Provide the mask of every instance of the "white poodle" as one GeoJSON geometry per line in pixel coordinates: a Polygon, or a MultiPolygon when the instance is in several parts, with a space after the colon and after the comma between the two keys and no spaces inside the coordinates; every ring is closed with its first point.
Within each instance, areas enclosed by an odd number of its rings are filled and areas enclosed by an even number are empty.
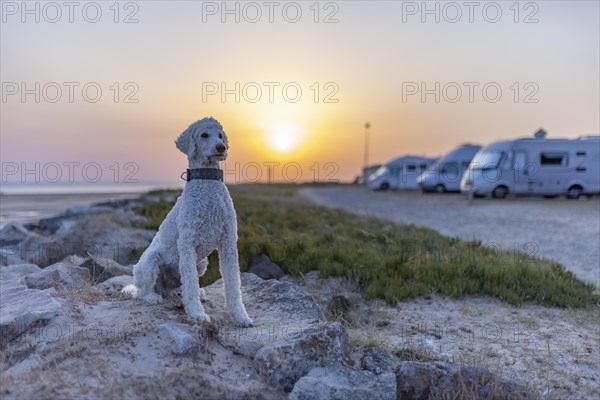
{"type": "Polygon", "coordinates": [[[215,249],[219,251],[220,271],[224,282],[225,298],[227,306],[237,325],[245,327],[252,325],[252,321],[248,315],[242,302],[237,245],[237,224],[235,210],[229,193],[223,182],[223,172],[219,167],[219,161],[226,159],[228,146],[227,136],[219,122],[211,117],[192,123],[175,141],[176,147],[188,157],[187,183],[182,194],[159,228],[155,237],[134,268],[134,284],[124,289],[136,298],[159,304],[163,299],[161,294],[165,286],[178,287],[180,277],[182,298],[186,313],[190,318],[202,322],[210,321],[199,299],[204,292],[199,287],[198,277],[204,274],[208,265],[207,257],[215,249]]]}

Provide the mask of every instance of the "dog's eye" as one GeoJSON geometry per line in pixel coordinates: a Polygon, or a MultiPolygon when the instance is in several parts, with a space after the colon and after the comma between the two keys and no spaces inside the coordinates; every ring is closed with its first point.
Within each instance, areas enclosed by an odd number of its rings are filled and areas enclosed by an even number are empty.
{"type": "Polygon", "coordinates": [[[209,137],[208,133],[205,132],[201,134],[201,137],[205,139],[209,137]]]}
{"type": "Polygon", "coordinates": [[[219,134],[219,138],[222,139],[223,135],[222,137],[222,134],[219,134]]]}

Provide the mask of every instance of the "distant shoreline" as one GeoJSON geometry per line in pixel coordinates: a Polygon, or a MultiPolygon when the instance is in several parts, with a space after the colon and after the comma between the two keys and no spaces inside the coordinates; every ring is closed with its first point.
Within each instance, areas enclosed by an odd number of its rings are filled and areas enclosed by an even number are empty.
{"type": "Polygon", "coordinates": [[[0,194],[0,227],[11,221],[15,221],[22,224],[36,222],[43,218],[49,217],[61,213],[74,206],[84,206],[96,203],[114,200],[139,198],[147,190],[140,192],[89,193],[46,193],[38,194],[34,193],[22,194],[0,194]]]}

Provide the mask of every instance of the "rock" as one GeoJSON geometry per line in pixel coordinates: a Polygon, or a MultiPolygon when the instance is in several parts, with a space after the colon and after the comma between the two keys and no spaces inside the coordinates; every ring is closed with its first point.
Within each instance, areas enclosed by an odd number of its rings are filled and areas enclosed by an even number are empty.
{"type": "Polygon", "coordinates": [[[296,383],[289,397],[290,400],[361,400],[365,399],[376,400],[396,400],[396,376],[392,373],[386,373],[379,375],[375,375],[367,371],[356,371],[341,365],[314,368],[296,383]]]}
{"type": "Polygon", "coordinates": [[[502,379],[497,375],[485,368],[441,362],[428,363],[424,362],[408,361],[401,363],[396,372],[397,393],[398,399],[423,399],[468,398],[507,400],[512,399],[532,399],[536,397],[521,385],[502,379]]]}
{"type": "Polygon", "coordinates": [[[358,365],[360,369],[369,371],[377,375],[378,375],[395,371],[400,362],[396,357],[381,348],[369,347],[357,352],[359,362],[358,365]]]}
{"type": "Polygon", "coordinates": [[[104,294],[108,296],[112,296],[116,295],[121,292],[123,288],[133,283],[133,277],[129,275],[120,275],[106,280],[103,282],[96,285],[96,289],[97,288],[104,294]]]}
{"type": "Polygon", "coordinates": [[[4,246],[17,244],[21,242],[27,238],[32,233],[28,231],[25,227],[18,223],[13,221],[6,224],[0,231],[0,245],[4,246]]]}
{"type": "Polygon", "coordinates": [[[297,285],[289,283],[283,283],[276,280],[263,280],[258,276],[251,273],[242,273],[241,277],[243,301],[250,317],[254,319],[254,326],[249,328],[239,328],[234,325],[225,307],[223,291],[223,280],[219,279],[211,285],[204,288],[206,293],[206,300],[205,309],[214,322],[221,326],[217,333],[218,340],[223,345],[235,351],[248,357],[253,357],[260,348],[274,342],[296,334],[308,328],[313,328],[326,321],[323,311],[310,295],[297,285]]]}
{"type": "Polygon", "coordinates": [[[266,280],[271,279],[279,279],[285,275],[284,271],[276,264],[266,255],[266,254],[262,253],[252,257],[249,262],[247,268],[246,272],[253,273],[266,280]]]}
{"type": "Polygon", "coordinates": [[[100,283],[116,276],[126,275],[130,275],[129,271],[113,260],[104,258],[92,258],[87,260],[80,265],[81,268],[86,268],[89,270],[92,282],[100,283]]]}
{"type": "Polygon", "coordinates": [[[88,269],[79,267],[64,263],[56,263],[36,273],[25,276],[21,280],[28,288],[45,289],[52,287],[59,289],[67,288],[68,289],[81,289],[88,285],[90,274],[88,269]]]}
{"type": "Polygon", "coordinates": [[[190,328],[186,325],[171,323],[163,323],[158,325],[158,332],[160,337],[166,339],[169,347],[172,352],[176,354],[181,354],[191,352],[198,349],[200,343],[198,339],[185,330],[190,328]]]}
{"type": "Polygon", "coordinates": [[[86,214],[75,219],[70,219],[68,224],[64,223],[61,229],[57,229],[55,233],[49,236],[29,237],[19,244],[19,250],[27,262],[33,263],[42,267],[58,262],[71,255],[96,258],[109,258],[122,265],[136,262],[138,258],[137,250],[148,246],[154,236],[155,232],[147,230],[131,228],[128,221],[123,221],[115,212],[96,213],[86,214]]]}
{"type": "Polygon", "coordinates": [[[0,283],[0,320],[0,347],[4,347],[7,343],[20,335],[33,326],[51,319],[58,315],[61,309],[60,304],[50,296],[54,289],[42,290],[29,289],[17,280],[12,280],[0,283]]]}
{"type": "Polygon", "coordinates": [[[76,255],[69,255],[64,258],[61,262],[70,264],[76,266],[81,266],[87,259],[83,257],[76,255]]]}
{"type": "Polygon", "coordinates": [[[0,281],[5,281],[20,278],[27,275],[41,271],[41,268],[34,264],[17,264],[13,265],[7,266],[0,269],[0,281]]]}
{"type": "Polygon", "coordinates": [[[18,253],[18,250],[16,249],[0,248],[0,266],[5,266],[24,263],[24,260],[22,260],[18,253]]]}
{"type": "Polygon", "coordinates": [[[270,385],[281,388],[289,392],[297,381],[313,368],[338,363],[344,363],[349,360],[350,346],[349,336],[341,324],[337,323],[331,323],[304,330],[293,335],[262,347],[255,355],[254,362],[260,376],[270,385]]]}

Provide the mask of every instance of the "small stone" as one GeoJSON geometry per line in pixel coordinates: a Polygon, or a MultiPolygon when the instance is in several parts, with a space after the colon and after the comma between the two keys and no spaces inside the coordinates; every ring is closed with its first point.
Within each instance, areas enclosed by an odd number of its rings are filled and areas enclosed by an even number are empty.
{"type": "Polygon", "coordinates": [[[266,280],[273,279],[279,279],[285,275],[284,271],[275,263],[271,261],[271,260],[266,254],[262,253],[251,258],[248,264],[246,272],[253,273],[266,280]]]}
{"type": "Polygon", "coordinates": [[[180,324],[168,323],[162,323],[157,326],[159,335],[166,340],[171,351],[176,354],[182,354],[190,352],[198,348],[199,346],[199,340],[184,330],[180,324]]]}

